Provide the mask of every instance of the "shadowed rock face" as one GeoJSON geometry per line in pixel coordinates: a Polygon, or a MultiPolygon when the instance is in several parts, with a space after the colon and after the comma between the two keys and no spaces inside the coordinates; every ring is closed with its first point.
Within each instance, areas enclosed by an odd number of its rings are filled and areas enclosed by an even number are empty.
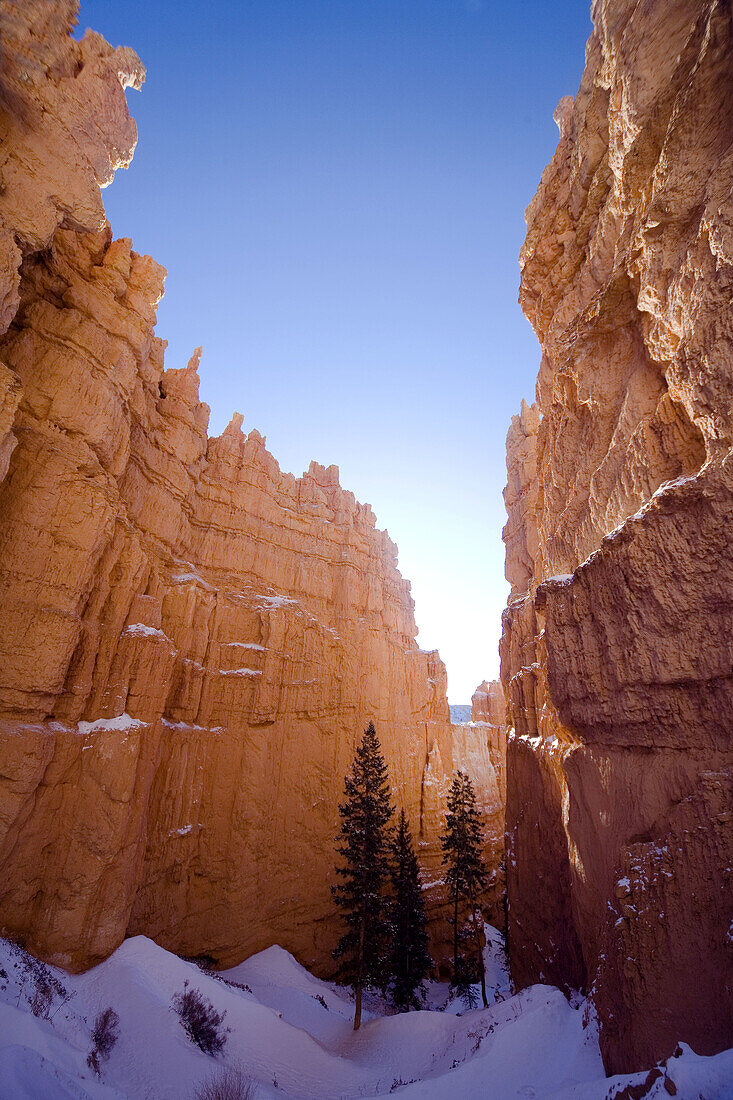
{"type": "MultiPolygon", "coordinates": [[[[131,158],[137,132],[128,115],[123,88],[140,84],[144,72],[132,51],[112,49],[93,33],[77,44],[69,37],[77,4],[58,0],[16,5],[0,0],[2,179],[0,216],[0,933],[20,937],[33,951],[70,968],[81,968],[109,954],[127,933],[144,933],[181,954],[208,954],[226,964],[277,941],[323,973],[338,931],[330,898],[338,808],[358,735],[374,719],[389,766],[396,800],[407,812],[427,866],[438,867],[444,793],[454,767],[467,765],[492,812],[488,857],[502,845],[503,802],[487,735],[477,751],[450,726],[444,667],[437,654],[418,650],[410,587],[397,570],[397,550],[368,507],[340,487],[337,468],[313,464],[301,479],[282,472],[257,431],[243,434],[238,414],[219,438],[207,437],[208,409],[198,397],[199,350],[184,369],[164,369],[164,342],[153,333],[165,270],[106,227],[99,189],[131,158]]],[[[428,890],[431,913],[440,916],[443,892],[438,875],[428,890]]]]}
{"type": "Polygon", "coordinates": [[[521,256],[521,302],[543,345],[536,406],[524,407],[509,431],[506,542],[511,598],[503,619],[502,672],[510,722],[507,809],[509,935],[514,976],[523,985],[540,979],[592,990],[601,1021],[602,1048],[609,1071],[634,1070],[670,1054],[679,1039],[707,1055],[732,1044],[730,901],[732,895],[733,567],[730,538],[733,497],[733,328],[730,321],[733,280],[733,43],[730,8],[720,2],[596,2],[580,92],[557,109],[561,140],[527,213],[528,232],[521,256]]]}

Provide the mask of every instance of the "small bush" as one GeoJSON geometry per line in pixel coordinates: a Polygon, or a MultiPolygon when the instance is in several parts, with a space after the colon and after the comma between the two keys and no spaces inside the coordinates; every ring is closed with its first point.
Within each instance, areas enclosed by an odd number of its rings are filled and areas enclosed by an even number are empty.
{"type": "Polygon", "coordinates": [[[221,1027],[227,1012],[218,1013],[211,1002],[197,989],[188,987],[188,981],[185,981],[183,991],[174,995],[172,999],[172,1006],[179,1017],[180,1021],[190,1040],[205,1053],[213,1057],[220,1053],[226,1044],[229,1029],[221,1027]]]}
{"type": "Polygon", "coordinates": [[[206,973],[213,977],[216,977],[215,968],[217,964],[217,960],[209,954],[204,953],[193,956],[180,956],[186,961],[192,963],[198,967],[201,971],[206,973]]]}
{"type": "Polygon", "coordinates": [[[415,1083],[415,1079],[404,1080],[400,1077],[394,1078],[390,1089],[390,1093],[394,1093],[400,1088],[404,1087],[413,1083],[415,1083]]]}
{"type": "Polygon", "coordinates": [[[233,980],[224,978],[220,975],[211,975],[216,977],[219,980],[232,987],[238,988],[251,994],[253,992],[250,986],[246,983],[241,983],[233,980]]]}
{"type": "Polygon", "coordinates": [[[91,1034],[93,1046],[87,1058],[87,1064],[99,1077],[101,1073],[101,1063],[107,1060],[119,1037],[119,1017],[113,1008],[109,1007],[97,1015],[91,1034]]]}
{"type": "Polygon", "coordinates": [[[244,1076],[241,1070],[229,1067],[219,1074],[203,1084],[195,1095],[195,1100],[254,1100],[254,1087],[252,1082],[244,1076]]]}
{"type": "Polygon", "coordinates": [[[29,997],[29,1006],[32,1014],[37,1017],[49,1019],[49,1011],[53,1002],[53,987],[42,978],[36,982],[32,993],[29,997]]]}
{"type": "Polygon", "coordinates": [[[22,979],[18,1002],[25,991],[27,980],[31,981],[31,988],[27,995],[29,1006],[33,1016],[50,1019],[49,1011],[56,997],[60,998],[62,1004],[69,1000],[71,995],[63,984],[53,973],[47,965],[33,956],[19,944],[11,943],[10,947],[17,960],[16,966],[20,968],[22,979]]]}

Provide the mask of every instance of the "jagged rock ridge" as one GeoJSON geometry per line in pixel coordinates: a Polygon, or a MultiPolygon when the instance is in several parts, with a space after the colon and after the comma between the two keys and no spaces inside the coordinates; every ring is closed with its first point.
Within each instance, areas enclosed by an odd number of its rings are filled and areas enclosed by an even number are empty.
{"type": "Polygon", "coordinates": [[[730,318],[733,281],[733,80],[730,6],[717,2],[596,0],[581,89],[557,108],[560,142],[528,211],[520,299],[543,347],[535,407],[524,406],[509,430],[506,547],[512,594],[504,619],[502,673],[510,720],[507,811],[509,937],[515,978],[523,985],[540,979],[594,991],[607,1069],[629,1071],[669,1055],[680,1038],[705,1055],[733,1044],[730,913],[733,841],[731,732],[733,728],[733,561],[729,536],[733,497],[733,331],[730,318]]]}
{"type": "MultiPolygon", "coordinates": [[[[45,957],[75,969],[107,956],[128,933],[145,933],[175,951],[233,962],[276,941],[323,971],[337,932],[330,897],[338,803],[357,737],[372,718],[377,724],[396,793],[420,839],[427,865],[436,867],[442,791],[457,761],[464,761],[470,736],[451,731],[442,661],[418,648],[410,587],[397,570],[397,550],[366,505],[340,487],[337,468],[313,465],[300,479],[282,472],[257,431],[244,435],[238,414],[219,438],[207,437],[208,409],[198,398],[199,350],[184,369],[164,369],[164,343],[153,331],[165,270],[106,227],[99,191],[131,157],[137,134],[127,112],[123,88],[140,84],[144,70],[131,50],[114,51],[96,34],[70,39],[77,5],[69,0],[15,4],[0,0],[3,139],[0,289],[0,474],[0,928],[45,957]]],[[[473,756],[478,786],[498,789],[489,751],[473,756]]],[[[439,913],[442,895],[439,877],[429,889],[432,913],[439,913]]]]}

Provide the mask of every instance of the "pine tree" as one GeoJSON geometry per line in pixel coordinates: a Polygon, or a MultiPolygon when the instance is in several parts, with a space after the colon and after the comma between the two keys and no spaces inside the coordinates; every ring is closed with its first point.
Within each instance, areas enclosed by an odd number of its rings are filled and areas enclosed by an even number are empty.
{"type": "Polygon", "coordinates": [[[486,884],[486,870],[481,851],[483,833],[481,816],[476,806],[475,794],[471,780],[466,773],[459,771],[454,778],[448,796],[445,832],[441,840],[443,863],[447,868],[445,881],[450,890],[453,907],[452,925],[453,929],[454,961],[453,986],[470,998],[472,970],[480,977],[484,1008],[488,1006],[486,992],[480,921],[477,912],[477,897],[486,884]],[[468,932],[474,951],[474,965],[460,953],[461,927],[459,917],[462,907],[467,907],[470,921],[468,932]]]}
{"type": "Polygon", "coordinates": [[[413,1008],[421,1008],[418,993],[432,965],[427,946],[426,915],[419,878],[419,867],[406,817],[403,809],[392,845],[393,862],[391,872],[393,895],[390,920],[392,935],[390,962],[392,998],[396,1007],[403,1011],[413,1008]]]}
{"type": "Polygon", "coordinates": [[[360,1027],[363,988],[384,988],[388,979],[388,951],[389,941],[388,898],[385,891],[390,873],[390,820],[393,814],[386,767],[374,726],[370,723],[356,752],[352,773],[345,780],[345,801],[339,808],[342,819],[337,848],[345,863],[335,870],[345,881],[331,888],[334,900],[342,910],[347,929],[334,952],[334,958],[341,960],[339,977],[352,987],[355,997],[354,1030],[360,1027]]]}

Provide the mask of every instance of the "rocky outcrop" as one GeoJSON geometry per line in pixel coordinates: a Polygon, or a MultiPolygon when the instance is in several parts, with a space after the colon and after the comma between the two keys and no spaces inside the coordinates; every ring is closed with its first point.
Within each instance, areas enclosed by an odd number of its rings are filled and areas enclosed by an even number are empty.
{"type": "Polygon", "coordinates": [[[608,1070],[634,1070],[670,1054],[679,1039],[705,1055],[733,1044],[730,915],[733,816],[731,812],[733,703],[731,628],[733,565],[729,533],[733,499],[733,332],[730,319],[733,278],[733,82],[730,7],[713,0],[635,5],[624,0],[597,0],[580,90],[557,109],[561,140],[527,213],[528,231],[522,254],[521,302],[543,345],[536,404],[515,417],[508,436],[507,575],[513,590],[504,619],[502,670],[510,723],[507,807],[509,938],[514,976],[520,985],[541,979],[593,991],[608,1070]]]}
{"type": "MultiPolygon", "coordinates": [[[[47,248],[57,226],[99,231],[105,221],[100,189],[110,183],[117,168],[129,164],[137,139],[135,124],[129,117],[124,91],[128,87],[140,88],[145,71],[132,49],[112,49],[100,36],[89,30],[79,42],[71,38],[78,6],[77,0],[27,0],[21,5],[8,0],[0,0],[0,335],[6,331],[18,308],[22,256],[47,248]]],[[[5,476],[15,439],[11,429],[20,394],[14,374],[0,361],[0,479],[5,476]]]]}
{"type": "MultiPolygon", "coordinates": [[[[127,934],[143,933],[181,954],[210,956],[226,965],[277,941],[323,973],[338,931],[330,896],[339,801],[358,735],[374,719],[387,759],[397,803],[406,809],[428,865],[437,865],[444,791],[454,768],[472,753],[472,771],[500,824],[490,752],[474,753],[451,731],[444,668],[437,654],[418,649],[410,587],[397,570],[397,551],[369,508],[340,486],[337,468],[313,465],[300,479],[282,472],[257,431],[244,434],[238,413],[220,437],[207,437],[208,409],[198,398],[200,348],[183,370],[164,368],[164,342],[153,332],[165,271],[105,226],[99,190],[131,156],[136,134],[125,104],[124,87],[143,78],[138,59],[89,33],[79,44],[69,37],[77,5],[59,0],[13,5],[1,0],[3,180],[0,208],[7,261],[0,271],[5,322],[0,339],[0,622],[0,930],[67,968],[81,968],[109,954],[127,934]]],[[[441,916],[440,884],[431,889],[432,913],[441,916]]]]}

